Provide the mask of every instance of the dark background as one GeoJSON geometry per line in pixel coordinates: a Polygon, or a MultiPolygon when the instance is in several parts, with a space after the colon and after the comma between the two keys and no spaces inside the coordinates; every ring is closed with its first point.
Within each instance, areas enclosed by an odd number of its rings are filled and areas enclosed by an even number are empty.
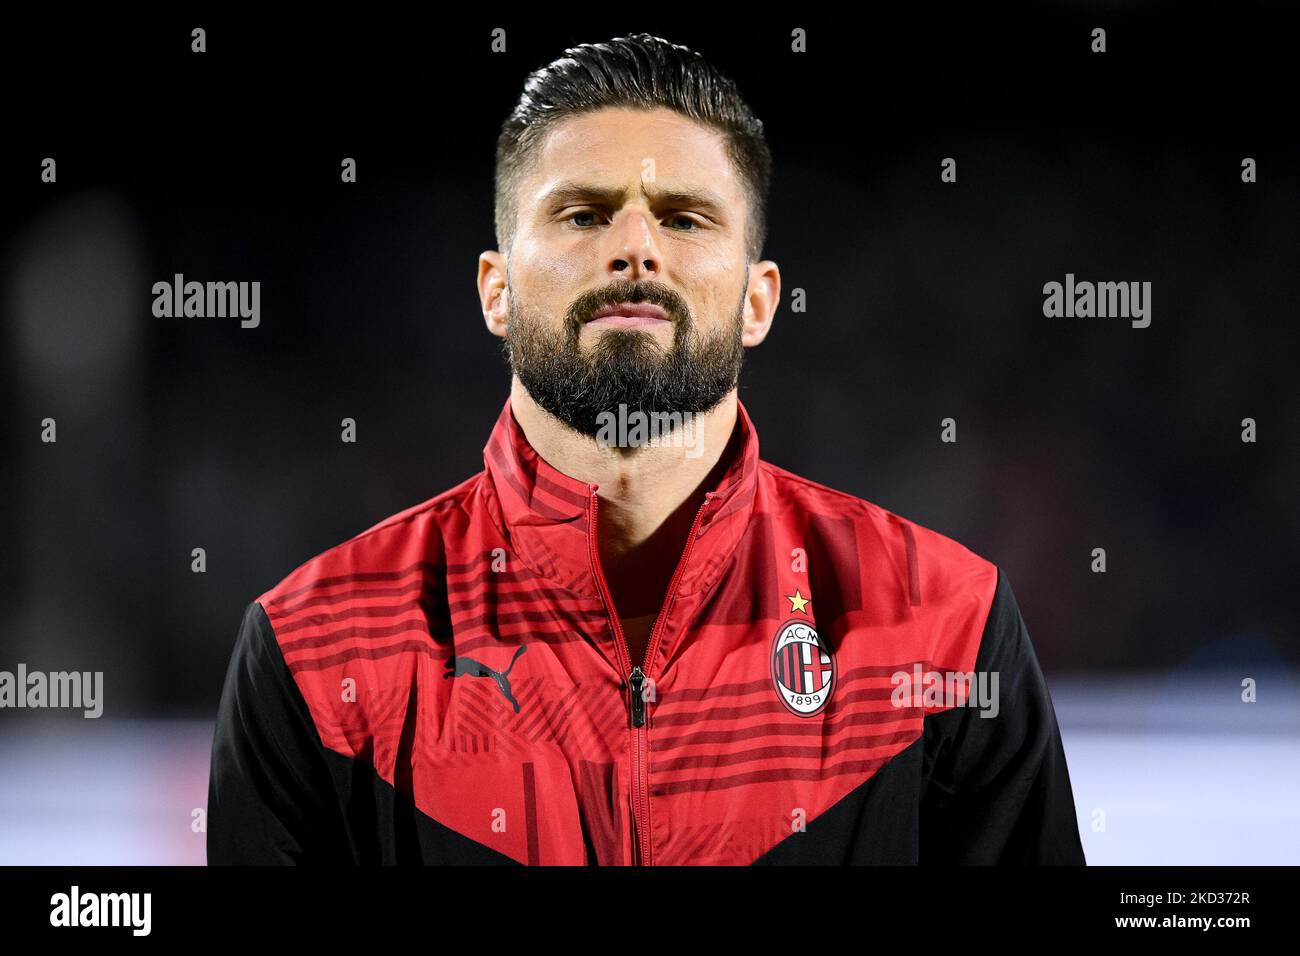
{"type": "Polygon", "coordinates": [[[644,29],[696,48],[732,75],[766,126],[776,162],[766,255],[782,266],[783,300],[767,343],[748,354],[740,390],[769,461],[887,508],[958,540],[1008,573],[1047,674],[1228,670],[1243,674],[1300,661],[1300,456],[1296,455],[1300,150],[1296,127],[1295,18],[1286,6],[1234,4],[1211,14],[1176,6],[1054,4],[959,17],[926,7],[909,19],[721,7],[716,25],[700,21],[701,7],[629,7],[623,16],[559,6],[527,17],[501,10],[456,24],[393,13],[299,14],[293,23],[199,12],[141,19],[66,17],[4,30],[3,289],[0,668],[103,670],[112,714],[212,716],[243,607],[305,560],[480,470],[485,438],[508,393],[508,369],[482,321],[474,284],[477,253],[491,247],[494,137],[528,73],[571,45],[644,29]],[[191,280],[261,281],[261,327],[242,330],[237,319],[153,318],[151,285],[179,271],[191,280]],[[1042,286],[1070,272],[1080,280],[1152,282],[1153,320],[1044,318],[1042,286]],[[208,29],[208,53],[189,53],[191,27],[208,29]],[[358,159],[358,184],[339,183],[342,157],[358,159]],[[791,28],[807,29],[809,53],[790,53],[791,28]],[[1090,53],[1092,27],[1107,28],[1108,53],[1090,53]],[[357,419],[358,444],[339,441],[341,418],[357,419]],[[957,419],[958,443],[939,442],[941,418],[957,419]],[[58,160],[58,184],[39,182],[44,156],[58,160]],[[958,183],[940,183],[940,160],[957,159],[958,183]],[[58,420],[58,444],[40,443],[44,417],[58,420]],[[191,548],[207,549],[208,573],[191,573],[191,548]],[[492,28],[506,28],[508,53],[490,53],[492,28]],[[1092,548],[1107,549],[1108,573],[1090,572],[1092,548]],[[1258,420],[1258,443],[1239,440],[1245,416],[1258,420]],[[1245,156],[1257,159],[1258,183],[1240,182],[1245,156]],[[789,311],[793,289],[806,290],[808,312],[789,311]]]}

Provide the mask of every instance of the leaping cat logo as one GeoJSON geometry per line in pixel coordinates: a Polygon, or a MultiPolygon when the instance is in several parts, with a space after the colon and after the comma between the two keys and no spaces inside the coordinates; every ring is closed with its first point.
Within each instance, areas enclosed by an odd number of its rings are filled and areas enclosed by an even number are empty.
{"type": "Polygon", "coordinates": [[[443,678],[453,678],[464,675],[475,677],[491,677],[503,696],[512,704],[515,714],[520,713],[520,705],[512,694],[508,675],[519,657],[527,648],[522,644],[516,651],[509,665],[504,672],[495,670],[470,657],[453,657],[448,659],[445,665],[448,669],[443,678]]]}

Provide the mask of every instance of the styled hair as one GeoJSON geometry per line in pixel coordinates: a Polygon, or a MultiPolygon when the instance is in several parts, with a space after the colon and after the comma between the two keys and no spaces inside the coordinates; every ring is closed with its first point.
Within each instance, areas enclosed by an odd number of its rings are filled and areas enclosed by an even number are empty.
{"type": "Polygon", "coordinates": [[[668,108],[724,134],[728,156],[745,186],[748,198],[745,244],[750,261],[759,260],[766,237],[766,207],[772,163],[762,124],[739,94],[736,84],[693,50],[644,32],[566,49],[560,57],[528,75],[518,103],[502,125],[496,149],[494,226],[499,250],[508,251],[517,223],[517,186],[532,164],[550,127],[565,118],[611,107],[641,109],[668,108]]]}

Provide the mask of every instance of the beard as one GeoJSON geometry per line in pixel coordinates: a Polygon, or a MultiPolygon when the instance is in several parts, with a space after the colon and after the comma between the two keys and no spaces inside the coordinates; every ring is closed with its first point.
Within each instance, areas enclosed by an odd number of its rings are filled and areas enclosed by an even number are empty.
{"type": "Polygon", "coordinates": [[[686,302],[674,291],[653,283],[625,281],[579,295],[568,309],[558,329],[544,316],[520,303],[507,278],[509,307],[507,333],[503,345],[508,363],[535,402],[566,426],[583,435],[597,438],[604,415],[617,415],[621,404],[628,413],[705,413],[715,408],[736,385],[745,352],[742,342],[744,293],[748,280],[748,265],[740,302],[731,321],[715,332],[702,336],[686,302]],[[635,329],[606,328],[598,332],[586,353],[579,343],[585,322],[602,307],[623,302],[647,303],[663,307],[674,327],[672,344],[666,350],[651,332],[635,329]]]}

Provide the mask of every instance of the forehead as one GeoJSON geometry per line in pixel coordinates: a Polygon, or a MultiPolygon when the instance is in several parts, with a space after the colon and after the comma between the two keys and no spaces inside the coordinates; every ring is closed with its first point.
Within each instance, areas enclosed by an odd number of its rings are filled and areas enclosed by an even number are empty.
{"type": "Polygon", "coordinates": [[[651,168],[656,182],[669,187],[704,187],[737,204],[743,200],[743,189],[727,153],[725,137],[722,133],[666,108],[643,110],[625,108],[606,108],[560,120],[547,132],[524,184],[524,197],[536,199],[544,195],[552,185],[562,180],[580,179],[598,185],[616,186],[642,179],[651,168]]]}

